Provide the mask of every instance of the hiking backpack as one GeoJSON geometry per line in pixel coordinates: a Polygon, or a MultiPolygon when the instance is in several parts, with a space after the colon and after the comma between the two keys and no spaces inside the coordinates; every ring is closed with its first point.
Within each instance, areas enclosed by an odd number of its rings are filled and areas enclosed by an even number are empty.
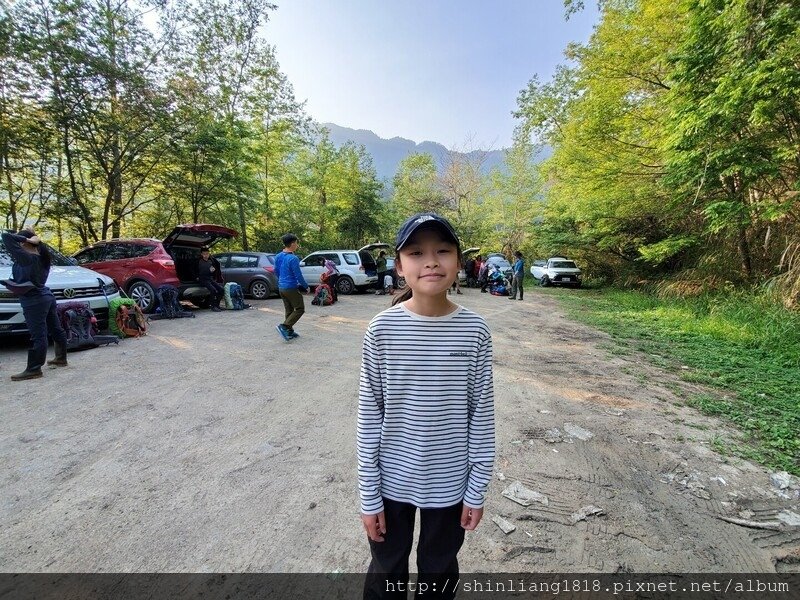
{"type": "Polygon", "coordinates": [[[333,304],[333,294],[330,287],[325,284],[319,284],[316,289],[315,294],[311,302],[312,305],[325,306],[333,304]]]}
{"type": "Polygon", "coordinates": [[[97,318],[87,302],[66,302],[58,305],[56,310],[58,318],[67,336],[67,350],[73,350],[95,348],[101,345],[107,345],[111,343],[118,343],[118,338],[113,335],[100,335],[97,324],[97,318]]]}
{"type": "Polygon", "coordinates": [[[157,319],[194,318],[195,314],[191,311],[184,310],[180,304],[179,299],[179,290],[174,286],[166,284],[159,287],[156,292],[158,303],[157,312],[149,317],[152,319],[157,319]]]}
{"type": "Polygon", "coordinates": [[[119,337],[139,337],[146,334],[147,328],[147,321],[141,309],[134,300],[127,298],[116,298],[110,302],[110,330],[119,337]]]}
{"type": "Polygon", "coordinates": [[[251,307],[244,302],[244,296],[242,288],[238,283],[232,282],[227,282],[224,287],[224,300],[227,309],[236,310],[241,310],[251,307]]]}

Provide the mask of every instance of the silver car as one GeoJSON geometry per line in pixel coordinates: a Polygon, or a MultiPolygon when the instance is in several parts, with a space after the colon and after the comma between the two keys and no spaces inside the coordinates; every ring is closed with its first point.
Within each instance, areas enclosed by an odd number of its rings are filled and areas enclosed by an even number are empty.
{"type": "MultiPolygon", "coordinates": [[[[88,269],[75,265],[73,260],[50,248],[52,264],[46,284],[51,289],[58,303],[80,301],[88,303],[98,321],[98,328],[104,330],[108,328],[109,314],[109,300],[120,297],[118,287],[111,278],[88,269]]],[[[19,299],[0,284],[0,335],[24,334],[28,332],[19,299]]],[[[0,240],[0,279],[6,280],[12,277],[12,260],[0,240]]]]}
{"type": "Polygon", "coordinates": [[[377,265],[371,251],[381,248],[390,248],[389,244],[378,243],[365,246],[358,250],[324,250],[311,253],[300,262],[300,269],[307,283],[312,287],[319,285],[321,274],[325,271],[324,262],[327,258],[334,263],[340,274],[336,285],[338,293],[345,294],[351,294],[357,289],[363,291],[374,286],[377,281],[377,265]]]}

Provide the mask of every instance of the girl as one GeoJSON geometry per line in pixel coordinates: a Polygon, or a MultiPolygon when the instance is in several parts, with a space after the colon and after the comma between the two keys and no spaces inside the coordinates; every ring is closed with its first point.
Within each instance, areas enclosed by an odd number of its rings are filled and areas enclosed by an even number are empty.
{"type": "Polygon", "coordinates": [[[11,380],[18,381],[42,377],[41,369],[47,357],[48,333],[54,338],[55,358],[47,363],[53,366],[67,366],[67,342],[66,335],[56,315],[56,300],[51,291],[45,284],[49,274],[51,263],[51,255],[46,245],[42,244],[33,231],[25,229],[18,233],[2,232],[2,239],[6,249],[13,259],[12,280],[4,283],[12,292],[19,296],[26,324],[30,333],[31,339],[26,368],[23,372],[11,376],[11,380]]]}
{"type": "Polygon", "coordinates": [[[359,485],[362,517],[372,555],[365,586],[364,598],[390,597],[392,589],[399,592],[407,582],[416,510],[420,510],[421,527],[417,553],[418,582],[437,583],[438,592],[452,598],[456,590],[441,590],[445,579],[458,580],[457,554],[463,542],[465,530],[473,530],[481,520],[486,489],[492,472],[495,450],[491,336],[485,321],[478,315],[449,301],[447,293],[458,272],[461,258],[459,239],[449,222],[437,214],[425,213],[412,216],[399,230],[396,240],[396,267],[398,275],[406,277],[406,288],[393,299],[393,306],[374,318],[365,333],[360,380],[357,443],[359,485]]]}

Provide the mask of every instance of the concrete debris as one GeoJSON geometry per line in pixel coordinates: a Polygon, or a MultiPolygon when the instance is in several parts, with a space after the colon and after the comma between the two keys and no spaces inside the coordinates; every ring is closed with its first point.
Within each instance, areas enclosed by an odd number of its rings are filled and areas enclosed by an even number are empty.
{"type": "Polygon", "coordinates": [[[777,518],[780,521],[791,527],[800,527],[800,515],[792,511],[785,509],[778,513],[777,518]]]}
{"type": "Polygon", "coordinates": [[[506,479],[505,475],[501,472],[497,472],[496,475],[497,479],[501,481],[505,481],[506,479]]]}
{"type": "Polygon", "coordinates": [[[563,437],[561,431],[557,428],[547,430],[544,434],[544,440],[549,443],[559,443],[563,441],[563,437]]]}
{"type": "Polygon", "coordinates": [[[770,480],[773,486],[780,490],[793,489],[800,489],[800,479],[792,475],[785,471],[775,472],[770,474],[770,480]]]}
{"type": "Polygon", "coordinates": [[[593,505],[589,505],[583,507],[576,512],[571,515],[570,519],[573,525],[581,521],[585,520],[589,516],[600,516],[605,515],[605,511],[601,508],[597,507],[593,505]]]}
{"type": "Polygon", "coordinates": [[[547,410],[539,410],[538,412],[542,414],[551,414],[549,415],[555,414],[554,412],[547,410]]]}
{"type": "Polygon", "coordinates": [[[714,482],[718,482],[721,486],[726,486],[728,485],[726,481],[723,477],[719,476],[714,477],[710,478],[710,481],[714,482]]]}
{"type": "Polygon", "coordinates": [[[507,520],[502,517],[496,515],[492,517],[492,521],[507,535],[516,530],[516,526],[507,520]]]}
{"type": "Polygon", "coordinates": [[[779,521],[768,521],[762,522],[736,518],[723,516],[718,516],[717,518],[724,521],[744,527],[750,528],[770,530],[780,530],[782,526],[779,521]]]}
{"type": "Polygon", "coordinates": [[[547,497],[526,487],[521,482],[517,481],[512,484],[502,491],[503,496],[523,506],[530,506],[533,502],[537,502],[546,506],[550,505],[547,497]]]}
{"type": "Polygon", "coordinates": [[[581,440],[582,441],[586,441],[594,437],[593,433],[589,431],[571,423],[565,423],[564,428],[565,432],[571,436],[581,440]]]}

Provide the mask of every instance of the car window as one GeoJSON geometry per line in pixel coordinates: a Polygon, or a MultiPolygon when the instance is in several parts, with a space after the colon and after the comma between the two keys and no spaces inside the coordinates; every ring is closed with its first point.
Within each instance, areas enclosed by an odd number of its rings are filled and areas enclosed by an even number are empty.
{"type": "Polygon", "coordinates": [[[573,269],[577,268],[575,263],[572,261],[553,261],[552,266],[554,268],[569,268],[573,269]]]}
{"type": "Polygon", "coordinates": [[[344,261],[349,265],[359,265],[360,263],[358,255],[355,253],[343,253],[344,261]]]}
{"type": "Polygon", "coordinates": [[[274,266],[275,262],[275,255],[266,255],[263,257],[267,264],[274,266]]]}
{"type": "MultiPolygon", "coordinates": [[[[55,266],[70,266],[75,264],[75,260],[67,257],[62,254],[49,245],[47,247],[51,256],[51,264],[55,266]]],[[[10,254],[6,250],[2,240],[0,240],[0,266],[13,266],[13,260],[10,254]]]]}
{"type": "Polygon", "coordinates": [[[305,261],[306,266],[323,266],[324,264],[325,256],[318,254],[308,256],[305,261]]]}
{"type": "Polygon", "coordinates": [[[90,247],[83,250],[76,254],[74,257],[78,264],[84,264],[101,260],[105,251],[105,245],[99,245],[101,246],[90,247]]]}
{"type": "Polygon", "coordinates": [[[150,244],[125,244],[130,247],[127,249],[128,254],[127,258],[134,258],[147,256],[155,250],[157,246],[150,244]]]}
{"type": "Polygon", "coordinates": [[[103,260],[107,261],[112,260],[118,260],[132,257],[134,250],[134,245],[130,244],[115,243],[111,243],[106,245],[107,250],[103,260]]]}
{"type": "Polygon", "coordinates": [[[321,256],[325,259],[331,260],[336,266],[340,266],[341,264],[341,260],[338,254],[336,253],[328,253],[326,254],[322,254],[321,256]]]}
{"type": "Polygon", "coordinates": [[[254,256],[242,255],[230,255],[229,268],[245,268],[258,266],[257,265],[258,258],[254,256]]]}
{"type": "Polygon", "coordinates": [[[219,262],[221,267],[224,268],[228,267],[229,259],[230,261],[230,255],[222,254],[220,255],[213,255],[219,262]]]}

